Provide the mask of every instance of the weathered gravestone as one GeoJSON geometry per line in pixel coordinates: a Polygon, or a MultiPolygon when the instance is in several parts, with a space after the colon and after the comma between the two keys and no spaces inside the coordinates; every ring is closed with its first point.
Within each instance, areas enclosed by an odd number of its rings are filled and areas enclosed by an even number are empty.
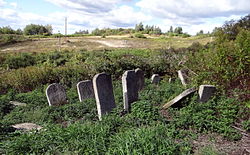
{"type": "Polygon", "coordinates": [[[84,80],[86,81],[82,81],[78,82],[77,87],[78,94],[80,102],[83,102],[85,99],[94,98],[94,95],[93,84],[91,80],[84,80]]]}
{"type": "Polygon", "coordinates": [[[115,102],[113,91],[113,89],[111,75],[107,75],[106,73],[101,73],[96,75],[95,75],[93,79],[93,85],[94,91],[97,107],[99,119],[101,120],[102,115],[103,115],[109,112],[114,108],[116,107],[115,102]]]}
{"type": "Polygon", "coordinates": [[[151,83],[156,84],[158,84],[160,81],[160,76],[157,74],[153,74],[151,78],[151,83]]]}
{"type": "Polygon", "coordinates": [[[144,87],[145,82],[144,73],[141,69],[137,68],[135,71],[135,72],[137,79],[138,89],[139,91],[143,89],[144,87]]]}
{"type": "Polygon", "coordinates": [[[48,100],[49,106],[56,106],[63,105],[68,103],[67,101],[66,92],[63,86],[59,85],[61,84],[54,83],[54,84],[49,85],[47,89],[46,90],[46,95],[48,100]]]}
{"type": "Polygon", "coordinates": [[[188,80],[188,70],[178,70],[180,71],[176,71],[178,72],[178,76],[180,79],[182,84],[185,86],[187,85],[189,81],[188,80]]]}
{"type": "Polygon", "coordinates": [[[123,95],[124,104],[124,108],[126,111],[130,110],[131,106],[131,102],[132,103],[138,100],[138,88],[137,77],[134,70],[131,70],[127,71],[123,74],[122,79],[123,95]]]}
{"type": "Polygon", "coordinates": [[[212,85],[200,85],[198,93],[199,93],[199,102],[206,102],[213,96],[216,91],[216,87],[212,85]]]}
{"type": "Polygon", "coordinates": [[[188,89],[184,91],[173,99],[167,103],[163,106],[163,109],[167,109],[168,108],[174,104],[178,103],[179,102],[190,95],[196,91],[196,88],[191,88],[189,89],[188,89]]]}

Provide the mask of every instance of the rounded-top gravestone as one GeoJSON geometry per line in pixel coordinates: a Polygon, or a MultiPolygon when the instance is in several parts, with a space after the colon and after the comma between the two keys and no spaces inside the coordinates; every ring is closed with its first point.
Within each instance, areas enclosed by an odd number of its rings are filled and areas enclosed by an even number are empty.
{"type": "Polygon", "coordinates": [[[46,95],[48,100],[49,106],[56,106],[63,105],[68,103],[67,101],[66,92],[63,86],[59,85],[61,84],[54,83],[54,84],[49,85],[46,90],[46,95]]]}
{"type": "Polygon", "coordinates": [[[82,81],[78,82],[77,87],[78,94],[80,102],[84,101],[85,99],[94,98],[94,95],[93,84],[91,80],[84,80],[86,81],[82,81]]]}

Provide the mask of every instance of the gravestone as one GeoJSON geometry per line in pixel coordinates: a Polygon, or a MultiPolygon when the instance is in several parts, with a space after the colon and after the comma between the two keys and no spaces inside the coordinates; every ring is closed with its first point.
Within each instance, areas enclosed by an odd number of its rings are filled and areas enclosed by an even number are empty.
{"type": "Polygon", "coordinates": [[[213,96],[216,91],[216,87],[212,85],[200,85],[198,93],[199,93],[199,102],[206,102],[213,96]]]}
{"type": "Polygon", "coordinates": [[[49,105],[50,106],[56,106],[63,105],[68,103],[67,101],[66,92],[63,86],[59,85],[61,84],[54,83],[54,84],[49,85],[47,89],[46,90],[46,94],[49,105]]]}
{"type": "Polygon", "coordinates": [[[78,94],[80,102],[83,102],[85,99],[94,98],[94,95],[93,84],[91,80],[84,80],[86,81],[82,81],[78,82],[77,87],[78,94]]]}
{"type": "Polygon", "coordinates": [[[122,77],[123,96],[124,102],[124,109],[128,111],[131,107],[131,103],[132,103],[138,100],[138,88],[137,77],[134,70],[129,70],[125,72],[122,77]]]}
{"type": "Polygon", "coordinates": [[[176,71],[178,72],[178,76],[180,79],[182,84],[185,86],[187,85],[189,81],[188,80],[188,70],[178,70],[180,71],[176,71]]]}
{"type": "Polygon", "coordinates": [[[158,84],[160,81],[160,76],[157,74],[153,74],[151,78],[151,83],[156,84],[158,84]]]}
{"type": "Polygon", "coordinates": [[[98,113],[99,119],[100,121],[102,116],[103,115],[111,111],[112,111],[112,109],[116,107],[115,102],[113,91],[113,89],[111,75],[107,75],[106,73],[102,73],[95,75],[93,79],[93,83],[94,93],[96,101],[98,113]]]}
{"type": "Polygon", "coordinates": [[[139,91],[143,89],[144,87],[145,82],[144,73],[141,69],[137,68],[135,71],[135,72],[137,79],[138,89],[139,91]]]}
{"type": "Polygon", "coordinates": [[[191,88],[189,89],[188,89],[184,91],[173,99],[167,103],[163,106],[163,109],[167,109],[168,108],[174,104],[178,103],[179,102],[190,95],[196,91],[196,88],[191,88]]]}

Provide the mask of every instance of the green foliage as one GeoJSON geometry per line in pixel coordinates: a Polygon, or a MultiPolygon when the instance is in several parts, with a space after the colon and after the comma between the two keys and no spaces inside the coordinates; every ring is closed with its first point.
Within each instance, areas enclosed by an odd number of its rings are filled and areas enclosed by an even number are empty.
{"type": "Polygon", "coordinates": [[[4,45],[11,44],[23,41],[24,41],[28,40],[22,35],[10,34],[0,34],[0,45],[4,45]]]}
{"type": "Polygon", "coordinates": [[[51,25],[45,25],[47,26],[32,24],[28,24],[30,25],[26,25],[26,27],[24,29],[24,34],[27,35],[50,35],[52,34],[52,30],[53,30],[51,25]]]}
{"type": "Polygon", "coordinates": [[[2,26],[4,27],[0,27],[0,34],[14,34],[21,35],[22,34],[22,30],[20,29],[15,30],[13,29],[9,26],[4,26],[6,27],[2,26]]]}
{"type": "Polygon", "coordinates": [[[146,36],[145,36],[141,33],[136,33],[135,32],[134,37],[139,38],[146,38],[146,36]]]}
{"type": "Polygon", "coordinates": [[[226,98],[218,98],[207,102],[202,104],[197,102],[197,98],[195,95],[189,105],[179,110],[181,111],[177,111],[172,114],[172,115],[176,117],[174,118],[178,127],[186,129],[193,128],[200,132],[211,131],[220,133],[225,137],[231,140],[238,140],[241,138],[241,134],[237,131],[231,127],[231,126],[236,119],[237,115],[237,113],[239,110],[239,105],[236,104],[234,99],[226,98]]]}
{"type": "Polygon", "coordinates": [[[8,68],[12,69],[16,69],[24,67],[31,66],[35,64],[35,58],[30,54],[26,53],[23,53],[13,56],[7,58],[4,63],[5,64],[9,67],[8,68]]]}

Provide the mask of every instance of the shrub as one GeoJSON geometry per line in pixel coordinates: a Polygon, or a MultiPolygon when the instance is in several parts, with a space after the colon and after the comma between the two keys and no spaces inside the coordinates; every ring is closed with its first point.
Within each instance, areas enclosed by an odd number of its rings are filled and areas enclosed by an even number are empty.
{"type": "Polygon", "coordinates": [[[134,37],[139,38],[146,38],[146,36],[145,36],[141,33],[136,33],[135,32],[134,37]]]}

